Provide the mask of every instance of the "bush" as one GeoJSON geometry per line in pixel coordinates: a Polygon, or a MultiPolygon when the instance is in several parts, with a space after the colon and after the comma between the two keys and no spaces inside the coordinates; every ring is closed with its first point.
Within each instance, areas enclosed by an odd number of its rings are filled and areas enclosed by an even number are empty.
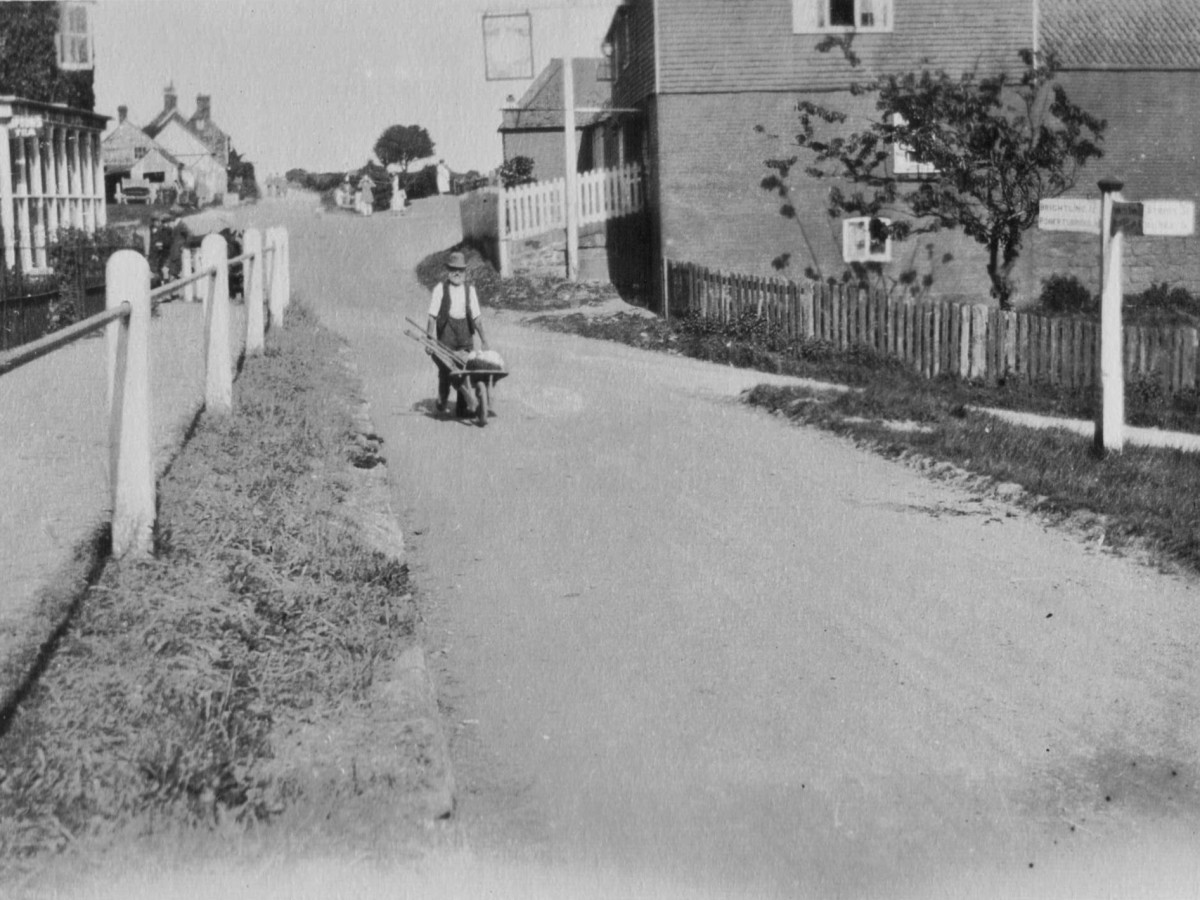
{"type": "Polygon", "coordinates": [[[1037,304],[1039,310],[1052,315],[1081,315],[1094,316],[1099,314],[1099,300],[1075,275],[1061,275],[1055,274],[1044,280],[1037,304]]]}
{"type": "Polygon", "coordinates": [[[525,156],[516,156],[502,163],[498,171],[501,182],[505,190],[521,185],[536,182],[536,177],[533,173],[535,163],[532,158],[525,156]]]}
{"type": "Polygon", "coordinates": [[[1124,301],[1128,319],[1139,324],[1169,325],[1196,324],[1200,319],[1200,301],[1185,288],[1181,287],[1171,288],[1165,283],[1151,283],[1149,288],[1139,293],[1126,296],[1124,301]]]}
{"type": "Polygon", "coordinates": [[[405,188],[409,201],[437,195],[436,165],[429,165],[419,171],[406,173],[401,176],[401,183],[405,188]]]}

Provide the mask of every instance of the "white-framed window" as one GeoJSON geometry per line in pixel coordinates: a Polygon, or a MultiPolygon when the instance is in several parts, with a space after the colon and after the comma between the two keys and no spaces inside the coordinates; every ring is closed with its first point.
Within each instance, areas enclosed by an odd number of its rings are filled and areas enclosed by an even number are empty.
{"type": "Polygon", "coordinates": [[[58,50],[58,66],[60,70],[90,70],[94,68],[90,1],[68,0],[60,4],[60,22],[57,36],[58,50]]]}
{"type": "Polygon", "coordinates": [[[793,32],[798,34],[855,31],[875,31],[888,32],[892,31],[893,0],[792,0],[793,22],[793,32]]]}
{"type": "MultiPolygon", "coordinates": [[[[896,141],[893,145],[893,173],[896,175],[918,177],[929,176],[937,173],[937,168],[931,163],[922,162],[916,159],[908,145],[896,141]]],[[[892,118],[893,124],[897,127],[902,127],[908,123],[901,114],[895,113],[892,118]]]]}
{"type": "Polygon", "coordinates": [[[892,241],[889,227],[892,221],[876,217],[858,217],[843,220],[843,258],[845,262],[890,262],[892,258],[892,241]]]}

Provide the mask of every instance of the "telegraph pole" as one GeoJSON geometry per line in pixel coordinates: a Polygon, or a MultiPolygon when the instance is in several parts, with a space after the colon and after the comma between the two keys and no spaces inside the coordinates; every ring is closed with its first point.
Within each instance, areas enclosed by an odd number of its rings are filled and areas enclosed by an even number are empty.
{"type": "Polygon", "coordinates": [[[577,282],[579,274],[578,197],[575,139],[575,97],[573,71],[573,57],[565,52],[562,58],[562,82],[564,113],[563,121],[564,135],[564,161],[565,165],[564,196],[566,227],[566,269],[568,281],[577,282]]]}

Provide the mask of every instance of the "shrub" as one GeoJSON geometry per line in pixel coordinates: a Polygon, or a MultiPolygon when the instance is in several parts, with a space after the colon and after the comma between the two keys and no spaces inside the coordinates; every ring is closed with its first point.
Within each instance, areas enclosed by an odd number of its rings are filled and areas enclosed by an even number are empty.
{"type": "Polygon", "coordinates": [[[1195,324],[1200,318],[1200,301],[1185,288],[1181,287],[1170,288],[1165,282],[1152,284],[1145,291],[1125,296],[1125,307],[1127,318],[1142,324],[1195,324]]]}
{"type": "Polygon", "coordinates": [[[533,173],[535,163],[532,158],[525,156],[516,156],[502,163],[498,171],[501,182],[505,190],[521,185],[536,182],[536,177],[533,173]]]}
{"type": "Polygon", "coordinates": [[[1042,289],[1037,301],[1037,307],[1046,313],[1058,315],[1099,315],[1099,300],[1076,276],[1054,274],[1043,281],[1042,289]]]}

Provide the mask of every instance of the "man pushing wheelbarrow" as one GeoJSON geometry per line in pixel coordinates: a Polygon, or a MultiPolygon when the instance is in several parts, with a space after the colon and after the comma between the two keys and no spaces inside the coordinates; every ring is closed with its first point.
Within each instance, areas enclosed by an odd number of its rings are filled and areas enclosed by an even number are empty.
{"type": "Polygon", "coordinates": [[[456,390],[456,414],[461,417],[478,417],[481,425],[486,424],[490,388],[495,381],[504,376],[503,365],[497,354],[491,353],[482,325],[478,297],[474,287],[465,281],[466,261],[463,252],[455,251],[448,256],[445,279],[432,289],[425,336],[422,342],[438,369],[438,390],[437,411],[443,415],[449,412],[448,402],[451,386],[456,390]],[[483,354],[475,353],[474,339],[478,335],[483,354]]]}
{"type": "MultiPolygon", "coordinates": [[[[455,251],[447,257],[446,278],[432,289],[426,334],[453,351],[465,354],[474,349],[474,336],[478,334],[482,350],[488,350],[488,343],[483,330],[477,293],[473,285],[466,282],[466,261],[463,252],[455,251]]],[[[452,379],[452,369],[427,346],[426,351],[433,359],[438,369],[438,413],[448,413],[448,401],[452,380],[456,380],[456,414],[460,416],[475,415],[475,401],[468,385],[461,379],[452,379]]]]}

